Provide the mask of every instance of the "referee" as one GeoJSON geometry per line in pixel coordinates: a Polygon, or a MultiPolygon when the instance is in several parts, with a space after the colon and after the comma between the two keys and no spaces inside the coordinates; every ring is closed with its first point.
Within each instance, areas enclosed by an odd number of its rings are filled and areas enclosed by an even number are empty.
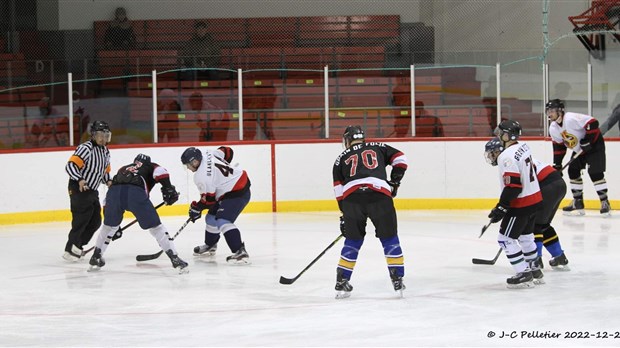
{"type": "Polygon", "coordinates": [[[72,156],[70,157],[65,169],[69,176],[68,191],[70,199],[70,207],[72,215],[72,222],[71,227],[63,256],[65,260],[74,262],[79,260],[83,255],[83,246],[88,243],[101,224],[101,206],[99,200],[98,186],[103,183],[109,186],[111,182],[110,175],[110,152],[106,146],[111,140],[111,132],[108,124],[103,121],[94,121],[89,128],[91,139],[79,145],[72,156]]]}

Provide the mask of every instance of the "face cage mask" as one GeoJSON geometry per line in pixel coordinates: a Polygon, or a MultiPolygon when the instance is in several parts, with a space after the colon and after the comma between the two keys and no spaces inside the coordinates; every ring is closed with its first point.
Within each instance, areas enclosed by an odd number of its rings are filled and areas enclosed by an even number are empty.
{"type": "Polygon", "coordinates": [[[496,150],[492,150],[490,151],[485,151],[485,154],[484,154],[486,162],[491,165],[494,166],[498,166],[497,159],[499,156],[500,152],[496,150]]]}
{"type": "Polygon", "coordinates": [[[110,143],[112,134],[110,131],[95,131],[92,136],[95,141],[98,136],[102,136],[104,141],[107,143],[110,143]]]}
{"type": "Polygon", "coordinates": [[[545,110],[545,115],[546,115],[548,120],[552,122],[561,123],[562,123],[563,115],[560,114],[564,112],[560,110],[562,109],[556,108],[552,108],[545,110]],[[555,111],[556,119],[554,120],[552,120],[550,116],[549,111],[555,111]]]}

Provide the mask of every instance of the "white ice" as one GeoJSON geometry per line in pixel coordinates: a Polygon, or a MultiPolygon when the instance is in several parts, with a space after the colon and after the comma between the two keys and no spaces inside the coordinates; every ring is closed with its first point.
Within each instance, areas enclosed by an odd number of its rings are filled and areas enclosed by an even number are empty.
{"type": "MultiPolygon", "coordinates": [[[[392,289],[379,241],[373,236],[371,224],[351,281],[354,288],[350,299],[334,300],[335,271],[342,241],[331,249],[292,285],[279,285],[279,276],[294,277],[338,236],[338,215],[334,212],[259,214],[242,214],[237,222],[252,260],[249,266],[226,265],[225,258],[230,253],[222,238],[215,262],[204,262],[192,256],[192,249],[203,242],[203,223],[190,224],[175,240],[179,255],[190,263],[190,274],[178,275],[165,255],[154,261],[137,263],[135,255],[156,253],[159,249],[151,235],[134,224],[121,239],[112,243],[104,255],[107,263],[99,272],[87,272],[87,260],[69,264],[61,258],[69,226],[69,222],[2,226],[0,234],[0,346],[90,347],[95,346],[327,346],[350,347],[391,346],[620,346],[620,258],[619,219],[615,217],[604,219],[594,210],[581,217],[556,216],[554,224],[570,262],[571,272],[552,271],[548,265],[549,255],[545,252],[545,284],[532,289],[508,290],[504,280],[514,273],[503,254],[494,266],[472,265],[471,257],[492,259],[498,249],[496,238],[498,226],[494,225],[478,240],[480,229],[487,222],[486,211],[399,211],[399,231],[406,264],[405,297],[399,300],[392,289]],[[521,338],[522,333],[559,334],[559,338],[521,338]],[[576,336],[589,334],[591,338],[563,338],[567,334],[576,336]]],[[[183,224],[185,216],[162,218],[171,234],[183,224]]]]}

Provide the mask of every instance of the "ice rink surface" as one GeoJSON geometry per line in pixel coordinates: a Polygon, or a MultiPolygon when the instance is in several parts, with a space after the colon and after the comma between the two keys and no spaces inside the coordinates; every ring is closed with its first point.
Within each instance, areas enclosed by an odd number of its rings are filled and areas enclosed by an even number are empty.
{"type": "MultiPolygon", "coordinates": [[[[191,264],[189,274],[178,275],[165,255],[153,261],[139,263],[135,261],[136,254],[152,254],[159,250],[155,240],[137,224],[127,229],[123,238],[112,243],[105,254],[107,265],[98,272],[87,272],[87,260],[69,264],[61,258],[70,223],[54,223],[2,226],[0,234],[0,264],[2,279],[0,290],[0,346],[81,347],[104,346],[124,347],[143,346],[171,347],[192,346],[362,347],[389,346],[554,346],[620,346],[620,217],[603,219],[595,210],[582,217],[556,216],[554,224],[570,262],[571,272],[552,271],[548,265],[549,255],[545,252],[545,284],[532,289],[508,290],[504,280],[514,273],[503,254],[494,266],[471,264],[472,257],[490,259],[496,254],[498,224],[492,225],[483,237],[478,239],[481,227],[487,223],[487,211],[399,211],[399,231],[406,264],[405,297],[401,299],[393,293],[380,243],[371,231],[361,251],[351,282],[354,287],[351,298],[334,300],[335,271],[342,240],[292,285],[279,285],[279,276],[294,277],[338,236],[338,216],[336,212],[308,213],[242,214],[237,222],[252,262],[249,266],[227,265],[224,258],[230,253],[222,238],[215,263],[192,257],[192,247],[202,244],[204,223],[190,224],[176,240],[179,255],[191,264]]],[[[171,235],[182,225],[186,216],[162,218],[171,235]]]]}

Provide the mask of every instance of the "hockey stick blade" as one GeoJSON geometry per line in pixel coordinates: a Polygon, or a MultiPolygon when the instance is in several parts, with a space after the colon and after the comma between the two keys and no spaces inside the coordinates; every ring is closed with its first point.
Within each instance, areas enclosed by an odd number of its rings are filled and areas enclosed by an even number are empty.
{"type": "Polygon", "coordinates": [[[341,234],[332,242],[313,260],[296,276],[293,278],[287,278],[282,276],[281,275],[279,283],[285,285],[289,285],[293,283],[305,272],[315,263],[332,247],[344,236],[341,234]]]}
{"type": "Polygon", "coordinates": [[[289,285],[296,281],[297,277],[295,278],[288,278],[281,276],[279,282],[280,284],[289,285]]]}
{"type": "MultiPolygon", "coordinates": [[[[156,259],[163,254],[164,250],[161,250],[157,252],[158,253],[143,255],[137,255],[136,257],[136,261],[147,261],[156,259]]],[[[174,241],[177,237],[183,230],[188,224],[191,220],[192,219],[188,219],[180,228],[175,234],[172,238],[174,241]]]]}
{"type": "Polygon", "coordinates": [[[144,255],[137,255],[136,257],[136,261],[142,262],[143,261],[147,261],[156,259],[163,254],[163,250],[160,250],[160,251],[154,254],[144,255]]]}
{"type": "Polygon", "coordinates": [[[472,258],[472,262],[473,264],[488,265],[494,265],[498,259],[502,251],[502,249],[500,248],[497,253],[495,257],[492,260],[488,260],[476,258],[472,258]]]}

